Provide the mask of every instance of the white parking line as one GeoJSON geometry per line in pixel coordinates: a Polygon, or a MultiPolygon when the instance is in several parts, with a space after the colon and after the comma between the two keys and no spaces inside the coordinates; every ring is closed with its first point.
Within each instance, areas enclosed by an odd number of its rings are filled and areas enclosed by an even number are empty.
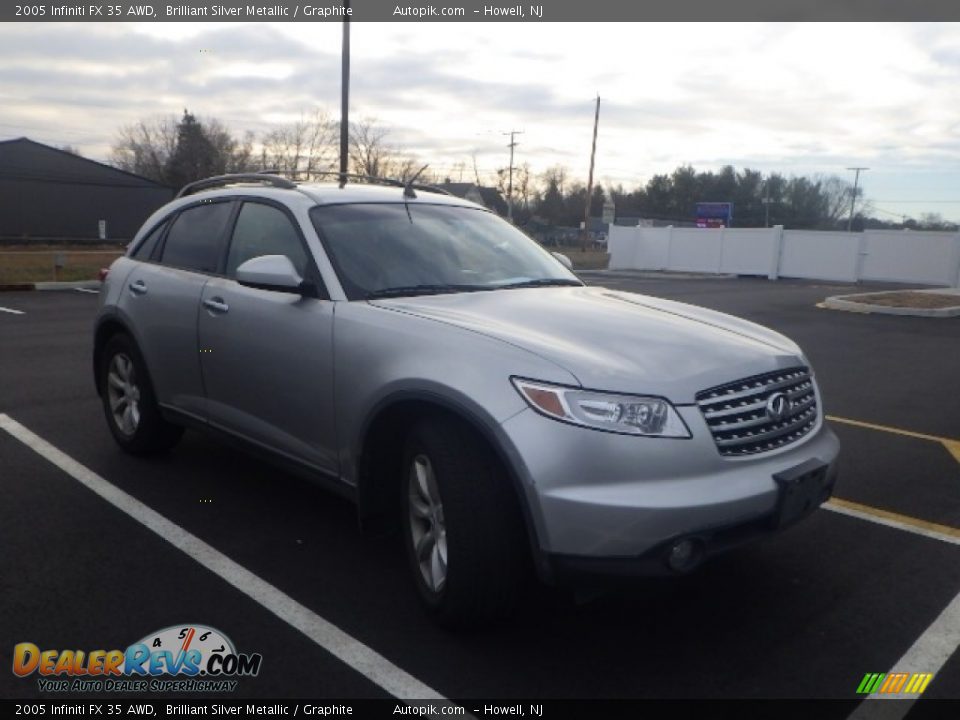
{"type": "Polygon", "coordinates": [[[83,293],[99,294],[99,290],[98,289],[86,288],[74,288],[75,291],[83,293]]]}
{"type": "Polygon", "coordinates": [[[960,531],[954,528],[937,524],[863,505],[838,498],[833,498],[822,505],[822,509],[845,515],[888,527],[951,544],[960,545],[960,531]]]}
{"type": "Polygon", "coordinates": [[[0,306],[0,312],[11,313],[9,314],[21,315],[25,314],[24,312],[10,308],[0,306]]]}
{"type": "MultiPolygon", "coordinates": [[[[935,682],[938,673],[960,646],[960,593],[958,593],[937,618],[894,665],[889,674],[895,672],[914,672],[933,673],[935,682]]],[[[901,699],[897,702],[877,704],[882,699],[896,699],[898,695],[879,695],[875,693],[857,707],[847,720],[872,720],[879,718],[886,720],[898,720],[906,715],[917,698],[901,699]]]]}
{"type": "Polygon", "coordinates": [[[189,556],[238,590],[305,635],[322,648],[398,699],[405,700],[434,700],[439,705],[454,705],[441,695],[365,645],[217,550],[76,461],[7,415],[0,413],[0,429],[4,430],[99,496],[189,556]]]}

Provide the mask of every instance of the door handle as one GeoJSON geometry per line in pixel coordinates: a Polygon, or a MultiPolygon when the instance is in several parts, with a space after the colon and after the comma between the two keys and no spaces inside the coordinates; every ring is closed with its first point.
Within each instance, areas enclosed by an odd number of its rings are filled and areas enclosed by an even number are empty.
{"type": "Polygon", "coordinates": [[[227,313],[230,307],[219,297],[214,297],[203,301],[203,305],[214,313],[227,313]]]}
{"type": "Polygon", "coordinates": [[[129,284],[129,290],[135,294],[139,295],[143,295],[147,292],[147,288],[143,280],[138,280],[134,282],[129,284]]]}

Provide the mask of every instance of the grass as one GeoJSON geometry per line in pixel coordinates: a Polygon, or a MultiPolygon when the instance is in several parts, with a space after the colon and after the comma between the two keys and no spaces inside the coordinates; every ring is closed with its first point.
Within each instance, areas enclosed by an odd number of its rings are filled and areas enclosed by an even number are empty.
{"type": "Polygon", "coordinates": [[[91,246],[63,245],[14,245],[0,247],[0,284],[11,284],[56,281],[71,281],[96,280],[100,269],[108,266],[118,257],[123,254],[123,249],[115,245],[95,245],[91,246]],[[58,257],[62,262],[62,267],[56,267],[58,257]]]}
{"type": "Polygon", "coordinates": [[[575,270],[590,270],[607,269],[610,255],[604,250],[589,249],[582,252],[579,246],[561,246],[559,247],[547,247],[546,249],[564,254],[571,259],[575,270]]]}

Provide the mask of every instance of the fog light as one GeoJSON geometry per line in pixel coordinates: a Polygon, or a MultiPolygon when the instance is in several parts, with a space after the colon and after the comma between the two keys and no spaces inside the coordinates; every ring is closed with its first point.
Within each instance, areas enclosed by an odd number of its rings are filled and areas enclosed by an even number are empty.
{"type": "Polygon", "coordinates": [[[691,569],[700,562],[703,553],[701,544],[698,540],[686,538],[676,542],[670,549],[667,556],[667,563],[670,569],[677,572],[681,572],[691,569]]]}

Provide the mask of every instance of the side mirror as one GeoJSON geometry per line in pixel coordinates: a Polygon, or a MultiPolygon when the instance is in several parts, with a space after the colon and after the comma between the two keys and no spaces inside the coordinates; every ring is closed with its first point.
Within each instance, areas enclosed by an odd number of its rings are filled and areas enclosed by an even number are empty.
{"type": "Polygon", "coordinates": [[[569,270],[573,271],[573,264],[571,260],[567,255],[557,252],[550,253],[559,261],[569,270]]]}
{"type": "Polygon", "coordinates": [[[297,272],[289,258],[284,255],[264,255],[247,260],[238,267],[236,273],[236,279],[241,285],[267,290],[310,295],[314,284],[305,282],[297,272]]]}

